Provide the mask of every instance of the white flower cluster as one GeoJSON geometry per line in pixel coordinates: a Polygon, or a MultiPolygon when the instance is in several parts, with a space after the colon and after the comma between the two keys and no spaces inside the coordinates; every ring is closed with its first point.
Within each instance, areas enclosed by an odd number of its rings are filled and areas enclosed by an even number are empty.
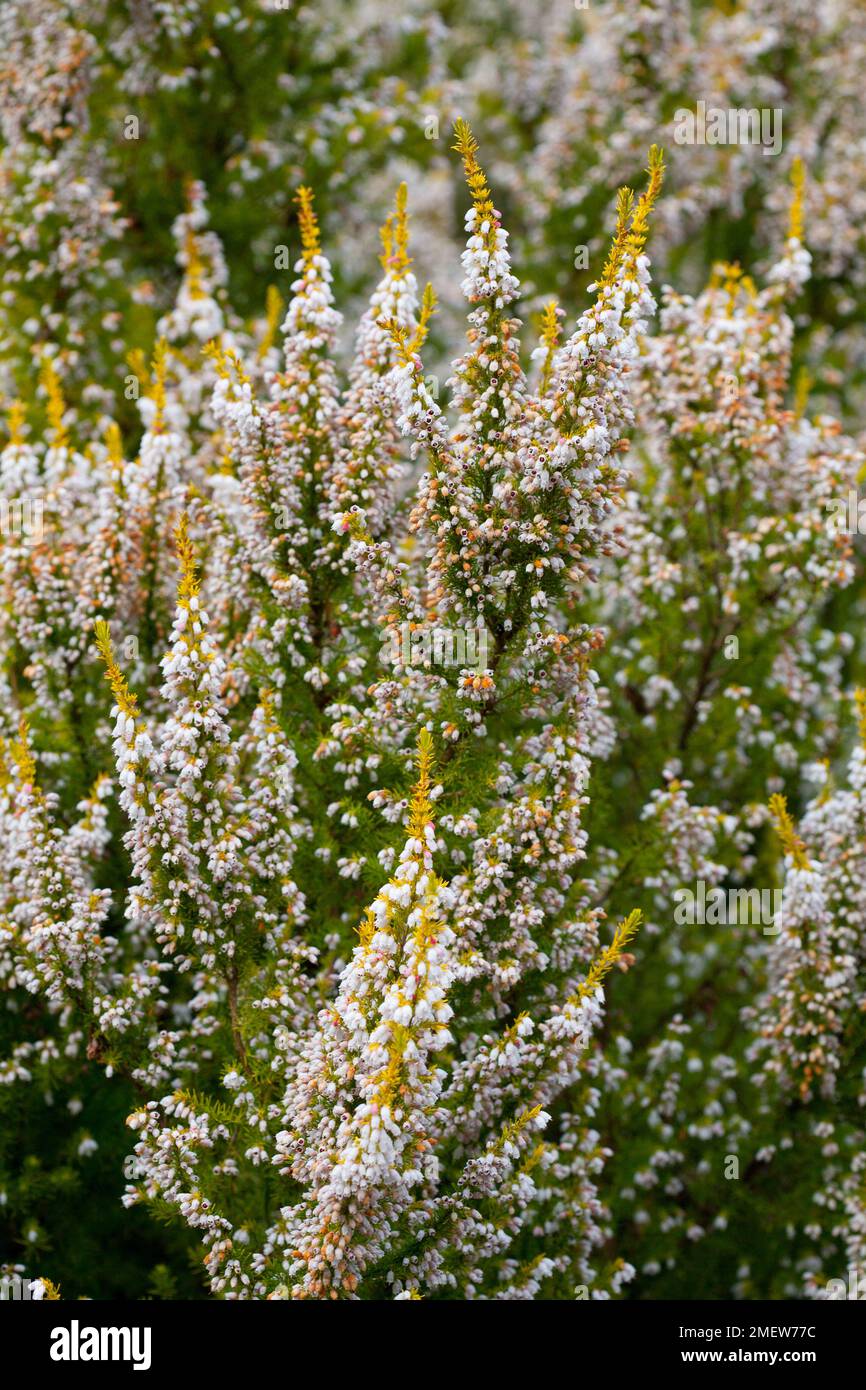
{"type": "Polygon", "coordinates": [[[764,0],[722,6],[558,0],[541,18],[505,4],[504,42],[484,0],[468,0],[450,26],[428,7],[308,5],[291,18],[248,0],[223,10],[192,0],[138,7],[133,25],[115,0],[76,0],[46,14],[12,0],[1,10],[0,389],[9,402],[0,494],[0,1100],[45,1144],[50,1182],[12,1174],[0,1144],[0,1218],[53,1278],[39,1197],[112,1160],[107,1115],[129,1102],[126,1202],[186,1225],[213,1295],[231,1299],[557,1299],[657,1296],[823,1297],[828,1277],[863,1265],[864,751],[845,744],[862,606],[858,533],[828,524],[866,477],[863,442],[814,404],[803,359],[856,419],[864,166],[855,120],[864,22],[826,0],[795,0],[784,28],[764,0]],[[746,143],[715,150],[676,148],[672,196],[658,202],[673,95],[727,108],[744,92],[787,123],[779,160],[746,143]],[[771,934],[741,920],[681,922],[673,903],[696,884],[781,898],[771,934]],[[455,184],[438,121],[483,107],[510,238],[465,119],[454,126],[469,197],[460,274],[455,184]],[[367,274],[369,212],[385,180],[398,191],[353,339],[339,311],[367,274]],[[616,194],[606,260],[598,212],[651,144],[646,190],[616,194]],[[651,213],[674,287],[663,287],[658,332],[646,249],[651,213]],[[289,188],[316,170],[324,235],[307,186],[296,193],[301,252],[289,255],[289,188]],[[450,256],[442,312],[415,273],[450,256]],[[764,260],[708,267],[716,244],[738,257],[758,227],[764,260]],[[466,346],[450,345],[460,294],[469,306],[466,346]],[[532,319],[521,323],[515,246],[532,319]],[[582,277],[590,281],[582,313],[569,308],[582,277]],[[539,291],[567,285],[563,305],[539,291]]]}
{"type": "Polygon", "coordinates": [[[419,300],[410,262],[405,187],[383,230],[383,276],[362,319],[345,391],[334,356],[340,322],[309,190],[297,195],[302,247],[277,354],[273,305],[259,341],[240,329],[225,298],[224,264],[197,185],[174,228],[183,278],[150,367],[139,361],[143,436],[132,460],[113,421],[103,444],[78,452],[55,365],[42,373],[51,427],[46,448],[27,444],[25,412],[16,407],[0,468],[5,491],[33,481],[51,493],[53,525],[39,543],[2,546],[7,597],[5,643],[27,651],[33,722],[4,745],[4,981],[41,1001],[51,1024],[43,1040],[18,1042],[4,1067],[4,1081],[27,1081],[67,1057],[98,1062],[139,1090],[126,1204],[166,1204],[202,1237],[212,1292],[228,1298],[449,1295],[524,1299],[591,1286],[593,1298],[617,1294],[631,1274],[626,1262],[597,1265],[606,1219],[594,1185],[604,1157],[587,1112],[553,1113],[575,1086],[604,1012],[604,979],[626,956],[639,914],[629,914],[604,945],[604,913],[578,876],[589,838],[582,824],[593,749],[610,736],[589,666],[600,634],[567,614],[583,589],[623,475],[613,459],[630,418],[627,380],[651,304],[644,241],[662,170],[654,150],[648,190],[637,200],[624,189],[611,257],[593,307],[561,347],[558,312],[547,316],[537,383],[524,376],[509,308],[519,288],[468,127],[456,127],[472,199],[464,288],[470,302],[468,351],[454,365],[452,429],[427,386],[419,356],[436,303],[429,288],[419,300]],[[483,621],[495,647],[490,670],[384,663],[382,639],[402,623],[444,632],[483,621]],[[61,800],[78,757],[100,762],[111,750],[116,783],[101,775],[68,829],[61,800]],[[408,509],[401,427],[429,445],[432,467],[408,509]],[[115,788],[127,861],[121,881],[100,878],[118,851],[110,825],[115,788]],[[87,631],[95,619],[97,652],[114,698],[109,717],[87,631]],[[47,720],[74,737],[54,758],[43,737],[47,720]],[[81,640],[58,649],[54,627],[79,622],[81,640]],[[252,1207],[236,1188],[239,1177],[263,1194],[252,1207]],[[75,744],[86,708],[93,748],[75,744]],[[544,1251],[517,1253],[542,1228],[544,1251]]]}

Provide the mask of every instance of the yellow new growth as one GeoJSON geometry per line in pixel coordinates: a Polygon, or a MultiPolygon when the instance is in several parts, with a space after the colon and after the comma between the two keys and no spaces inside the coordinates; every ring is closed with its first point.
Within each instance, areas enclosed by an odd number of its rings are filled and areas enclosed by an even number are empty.
{"type": "Polygon", "coordinates": [[[412,261],[408,254],[407,186],[404,182],[399,185],[396,196],[396,210],[388,216],[380,231],[383,248],[383,252],[380,262],[384,270],[389,271],[398,279],[411,267],[412,261]]]}
{"type": "Polygon", "coordinates": [[[283,300],[276,286],[269,285],[266,292],[266,329],[258,351],[259,360],[263,359],[275,342],[283,307],[283,300]]]}
{"type": "Polygon", "coordinates": [[[514,1120],[509,1122],[504,1125],[493,1147],[494,1152],[501,1153],[507,1145],[512,1144],[520,1136],[521,1132],[539,1116],[542,1109],[541,1105],[536,1105],[525,1111],[514,1120]]]}
{"type": "Polygon", "coordinates": [[[199,299],[204,297],[204,291],[202,287],[202,281],[204,266],[200,253],[198,240],[190,227],[185,236],[186,272],[187,282],[190,298],[199,299]]]}
{"type": "Polygon", "coordinates": [[[364,917],[359,925],[356,929],[361,945],[365,948],[369,946],[376,929],[375,920],[371,908],[366,908],[364,917]]]}
{"type": "Polygon", "coordinates": [[[777,792],[769,799],[769,808],[776,823],[777,834],[786,853],[792,856],[795,867],[802,870],[808,870],[810,866],[804,843],[798,835],[787,808],[786,798],[777,792]]]}
{"type": "Polygon", "coordinates": [[[405,1026],[392,1023],[390,1027],[390,1037],[387,1045],[388,1060],[379,1077],[379,1087],[377,1091],[377,1103],[393,1108],[400,1094],[404,1061],[404,1054],[411,1039],[411,1033],[405,1026]]]}
{"type": "Polygon", "coordinates": [[[393,318],[379,321],[379,325],[389,333],[397,349],[398,359],[401,364],[408,365],[412,362],[426,339],[432,318],[436,311],[437,301],[432,286],[428,283],[424,289],[417,330],[411,338],[406,327],[393,318]]]}
{"type": "Polygon", "coordinates": [[[614,236],[599,284],[601,288],[608,287],[613,284],[622,261],[634,204],[634,193],[629,187],[623,187],[618,190],[617,201],[617,218],[614,236]]]}
{"type": "Polygon", "coordinates": [[[486,177],[476,158],[478,145],[467,122],[461,118],[454,123],[455,143],[452,148],[462,157],[466,180],[480,224],[486,220],[493,223],[495,216],[495,211],[486,177]]]}
{"type": "Polygon", "coordinates": [[[181,566],[181,574],[178,586],[178,601],[188,608],[190,599],[197,597],[199,592],[199,582],[196,575],[196,566],[194,548],[188,534],[188,518],[185,511],[181,516],[174,533],[178,556],[181,566]]]}
{"type": "Polygon", "coordinates": [[[132,372],[144,388],[145,392],[150,392],[150,381],[145,354],[141,348],[135,348],[126,353],[126,360],[132,372]]]}
{"type": "Polygon", "coordinates": [[[418,771],[418,778],[413,790],[410,807],[409,834],[415,838],[424,839],[425,827],[432,821],[433,814],[430,797],[433,763],[433,741],[430,732],[425,728],[420,731],[416,756],[418,771]]]}
{"type": "Polygon", "coordinates": [[[437,305],[436,295],[431,284],[429,282],[424,289],[419,317],[418,327],[410,345],[411,353],[417,353],[426,339],[431,321],[436,311],[437,305]]]}
{"type": "Polygon", "coordinates": [[[212,361],[219,375],[225,380],[232,381],[233,376],[242,384],[249,384],[250,378],[244,368],[243,364],[234,349],[224,347],[214,338],[202,347],[202,355],[212,361]]]}
{"type": "MultiPolygon", "coordinates": [[[[531,1173],[535,1167],[539,1164],[547,1151],[548,1147],[544,1142],[539,1142],[525,1160],[521,1166],[521,1171],[526,1174],[531,1173]]],[[[544,1256],[539,1256],[532,1264],[536,1264],[544,1256]]]]}
{"type": "Polygon", "coordinates": [[[49,423],[54,433],[52,443],[55,448],[66,448],[69,444],[69,434],[63,422],[66,407],[62,393],[59,379],[51,359],[46,356],[43,360],[40,376],[40,382],[46,394],[47,400],[46,409],[49,423]]]}
{"type": "Polygon", "coordinates": [[[15,400],[10,403],[8,414],[9,444],[13,446],[20,446],[24,443],[23,430],[26,420],[26,410],[24,404],[21,400],[15,400]]]}
{"type": "Polygon", "coordinates": [[[135,720],[139,714],[135,695],[129,691],[126,680],[116,663],[108,623],[103,619],[98,619],[94,625],[98,650],[106,668],[105,677],[111,688],[117,706],[126,715],[135,720]]]}
{"type": "Polygon", "coordinates": [[[318,224],[313,204],[313,192],[308,186],[302,186],[298,189],[295,199],[298,209],[298,218],[301,235],[303,257],[305,266],[309,266],[312,261],[320,252],[320,240],[318,224]]]}
{"type": "MultiPolygon", "coordinates": [[[[426,829],[433,816],[430,794],[432,789],[433,755],[433,741],[428,729],[421,729],[419,736],[416,757],[418,774],[410,802],[409,835],[424,842],[426,829]]],[[[388,1059],[380,1073],[377,1099],[379,1104],[393,1106],[401,1090],[404,1054],[412,1035],[406,1027],[392,1023],[386,1048],[388,1059]]],[[[418,946],[422,949],[435,938],[436,924],[429,905],[439,886],[439,881],[431,874],[427,887],[427,900],[420,904],[413,934],[418,946]]],[[[361,945],[365,948],[369,946],[376,929],[376,918],[369,908],[357,930],[361,945]]]]}
{"type": "Polygon", "coordinates": [[[546,347],[547,351],[542,370],[540,385],[541,394],[546,394],[550,383],[554,355],[560,338],[560,324],[557,309],[557,302],[554,298],[545,307],[541,315],[541,328],[540,335],[542,344],[546,347]]]}
{"type": "Polygon", "coordinates": [[[858,732],[862,745],[866,748],[866,688],[858,687],[855,691],[855,702],[857,710],[858,720],[858,732]]]}
{"type": "Polygon", "coordinates": [[[276,734],[280,733],[280,727],[276,716],[274,704],[274,691],[269,689],[263,689],[260,693],[260,703],[264,716],[265,729],[267,733],[276,734]]]}
{"type": "Polygon", "coordinates": [[[27,720],[22,717],[19,723],[19,738],[10,747],[11,756],[17,768],[20,782],[24,786],[30,786],[34,793],[38,793],[36,778],[36,766],[29,742],[29,726],[27,720]]]}
{"type": "Polygon", "coordinates": [[[105,439],[109,460],[115,468],[119,468],[123,462],[123,451],[121,434],[117,423],[112,421],[107,427],[105,439]]]}
{"type": "Polygon", "coordinates": [[[795,387],[794,412],[798,419],[804,417],[808,404],[808,399],[813,383],[812,378],[806,366],[801,366],[798,372],[795,387]]]}
{"type": "Polygon", "coordinates": [[[647,170],[649,183],[636,204],[633,190],[622,186],[617,195],[617,220],[613,241],[599,283],[600,290],[612,286],[623,264],[630,269],[634,269],[638,257],[645,247],[649,229],[649,215],[661,189],[664,173],[663,150],[654,144],[650,149],[647,170]]]}
{"type": "Polygon", "coordinates": [[[741,294],[745,297],[748,310],[757,296],[757,290],[752,277],[744,273],[739,263],[718,262],[713,267],[709,284],[711,289],[722,289],[727,296],[726,315],[732,317],[741,294]]]}
{"type": "Polygon", "coordinates": [[[591,965],[586,978],[569,1002],[573,1003],[592,995],[610,971],[623,955],[625,948],[633,939],[637,933],[642,915],[641,911],[636,909],[617,925],[612,943],[604,949],[595,962],[591,965]]]}
{"type": "Polygon", "coordinates": [[[152,396],[156,408],[153,429],[156,433],[162,432],[164,425],[164,412],[166,400],[165,386],[167,371],[167,358],[168,346],[165,338],[160,338],[156,346],[152,362],[153,381],[152,396]]]}
{"type": "Polygon", "coordinates": [[[790,209],[788,239],[796,239],[802,243],[804,234],[804,202],[805,180],[805,167],[802,158],[798,156],[792,161],[791,176],[791,182],[793,193],[790,209]]]}
{"type": "Polygon", "coordinates": [[[661,189],[665,168],[663,158],[663,150],[654,144],[650,149],[647,168],[648,180],[647,186],[639,199],[632,218],[626,243],[626,260],[632,266],[638,255],[644,250],[649,230],[649,215],[661,189]]]}

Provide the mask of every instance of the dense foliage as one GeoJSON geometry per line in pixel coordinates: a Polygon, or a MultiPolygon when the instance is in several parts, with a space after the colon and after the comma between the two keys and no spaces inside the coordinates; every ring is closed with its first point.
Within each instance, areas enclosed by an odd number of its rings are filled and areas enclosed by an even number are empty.
{"type": "Polygon", "coordinates": [[[864,169],[848,116],[863,27],[828,3],[794,4],[783,33],[768,4],[560,4],[531,26],[521,6],[279,5],[71,0],[42,14],[12,0],[0,12],[0,340],[7,427],[0,454],[0,1262],[65,1298],[816,1298],[863,1262],[866,697],[861,693],[863,592],[858,513],[864,169]],[[674,113],[699,101],[782,111],[781,147],[678,145],[674,113]],[[652,291],[648,243],[674,285],[652,291]]]}

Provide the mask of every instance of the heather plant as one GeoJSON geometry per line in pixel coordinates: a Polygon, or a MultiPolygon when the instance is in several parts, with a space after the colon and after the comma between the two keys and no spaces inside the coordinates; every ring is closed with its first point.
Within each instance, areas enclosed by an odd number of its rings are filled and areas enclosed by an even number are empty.
{"type": "MultiPolygon", "coordinates": [[[[206,188],[232,272],[233,303],[243,319],[262,313],[263,287],[288,265],[293,186],[313,180],[336,224],[345,190],[364,186],[397,152],[411,168],[425,168],[435,154],[428,130],[454,108],[442,47],[447,30],[433,13],[396,17],[388,6],[295,5],[247,0],[226,7],[211,0],[129,5],[113,0],[62,0],[47,10],[11,0],[0,17],[0,163],[4,192],[0,226],[5,292],[0,311],[6,395],[31,397],[35,369],[46,352],[62,355],[69,405],[83,410],[82,424],[124,408],[129,350],[150,348],[155,320],[172,300],[178,284],[171,227],[183,211],[190,184],[206,188]]],[[[349,287],[359,288],[347,255],[340,263],[349,287]]],[[[134,414],[126,409],[122,422],[133,429],[134,414]]]]}
{"type": "Polygon", "coordinates": [[[832,605],[856,576],[852,533],[833,522],[839,502],[855,490],[864,465],[863,453],[831,417],[809,416],[806,381],[791,379],[792,320],[788,309],[808,278],[810,258],[802,243],[802,182],[798,171],[787,248],[760,291],[739,266],[719,265],[704,293],[694,298],[665,290],[658,334],[648,344],[640,362],[633,480],[612,529],[622,554],[599,590],[601,619],[617,634],[599,661],[616,727],[629,744],[628,769],[636,807],[644,807],[665,781],[690,782],[700,799],[716,799],[726,814],[745,815],[797,775],[802,748],[817,758],[833,751],[838,739],[838,704],[853,641],[832,605]]]}
{"type": "Polygon", "coordinates": [[[63,351],[69,401],[118,414],[129,348],[149,348],[154,324],[177,288],[170,231],[191,182],[205,185],[232,279],[232,303],[244,321],[262,312],[263,290],[289,243],[292,188],[305,181],[316,187],[320,216],[339,254],[334,266],[341,297],[368,289],[375,207],[404,178],[420,214],[417,243],[441,285],[444,315],[436,346],[446,354],[456,331],[448,266],[459,236],[459,197],[446,154],[448,130],[456,114],[481,120],[535,308],[551,290],[573,299],[600,272],[605,227],[617,186],[634,178],[648,144],[663,138],[669,149],[669,193],[657,215],[656,256],[665,274],[696,291],[714,261],[748,261],[765,273],[784,241],[784,183],[795,157],[808,162],[807,209],[815,265],[796,347],[826,401],[854,422],[862,416],[862,349],[856,328],[862,301],[863,172],[857,118],[863,20],[828,1],[787,6],[784,22],[765,0],[740,5],[595,2],[584,7],[557,0],[540,17],[520,6],[414,4],[398,15],[384,5],[290,5],[253,0],[129,6],[110,0],[55,4],[49,14],[11,0],[2,11],[1,134],[5,213],[0,209],[7,290],[2,333],[14,345],[8,394],[31,394],[33,356],[63,351]],[[677,118],[700,104],[711,111],[772,116],[782,142],[769,158],[746,120],[743,134],[717,145],[690,142],[677,118]]]}
{"type": "Polygon", "coordinates": [[[564,620],[565,606],[586,583],[623,475],[617,447],[631,416],[626,381],[651,304],[644,244],[663,165],[653,150],[645,194],[621,193],[613,245],[593,304],[561,347],[547,333],[532,383],[520,365],[508,244],[466,125],[456,135],[472,199],[462,288],[471,305],[468,349],[454,365],[451,427],[430,394],[418,353],[435,306],[430,289],[419,299],[409,256],[405,192],[383,230],[383,276],[359,328],[356,358],[342,389],[332,356],[339,323],[309,190],[298,193],[302,250],[283,327],[282,361],[270,371],[265,339],[250,370],[213,297],[220,259],[194,207],[179,230],[186,275],[154,359],[139,456],[126,461],[116,426],[104,446],[77,453],[65,428],[57,375],[45,369],[56,429],[45,452],[24,444],[20,409],[3,465],[47,494],[45,533],[6,548],[10,583],[30,588],[34,603],[10,614],[9,677],[27,681],[26,720],[7,742],[9,989],[39,998],[37,1033],[12,1045],[9,1081],[37,1079],[59,1054],[127,1081],[141,1098],[128,1120],[135,1141],[125,1202],[176,1215],[201,1236],[211,1290],[229,1297],[454,1296],[605,1295],[628,1275],[620,1261],[592,1264],[605,1217],[593,1189],[595,1139],[586,1114],[549,1111],[566,1094],[603,1009],[603,983],[637,929],[633,912],[608,936],[576,870],[585,852],[581,819],[596,701],[590,666],[598,634],[564,620]],[[382,633],[408,620],[415,628],[485,626],[493,653],[485,670],[381,667],[382,633]],[[401,492],[400,430],[430,459],[411,508],[401,492]],[[185,336],[210,337],[202,370],[214,379],[209,407],[190,383],[185,336]],[[75,802],[85,751],[97,762],[110,743],[116,769],[75,802]],[[91,620],[114,702],[109,723],[89,634],[91,620]],[[52,574],[52,624],[38,623],[41,576],[52,574]],[[165,541],[173,533],[179,582],[170,602],[165,541]],[[86,735],[86,747],[59,753],[59,728],[86,735]],[[57,635],[79,633],[57,680],[57,635]],[[115,645],[126,640],[139,696],[121,670],[115,645]],[[114,802],[129,826],[117,834],[114,802]]]}
{"type": "Polygon", "coordinates": [[[681,0],[595,0],[580,7],[565,0],[547,7],[544,24],[529,12],[510,16],[519,37],[505,23],[497,62],[465,78],[492,136],[512,157],[502,165],[517,224],[518,245],[536,293],[570,294],[592,277],[604,251],[598,234],[616,187],[632,178],[648,142],[662,139],[669,151],[667,195],[657,214],[654,247],[658,274],[695,293],[714,262],[741,262],[764,274],[778,257],[785,238],[785,181],[798,157],[810,168],[805,201],[814,266],[799,324],[798,358],[808,363],[825,403],[858,424],[862,421],[862,340],[856,326],[862,317],[864,172],[858,98],[864,36],[862,9],[801,0],[783,6],[761,0],[735,4],[681,0]]]}
{"type": "Polygon", "coordinates": [[[864,470],[863,452],[825,415],[810,419],[803,382],[790,383],[791,304],[809,276],[809,256],[804,248],[802,171],[796,170],[788,246],[761,290],[737,267],[720,265],[700,297],[664,294],[660,330],[641,357],[633,479],[614,527],[624,553],[598,590],[612,635],[597,663],[617,741],[591,786],[590,842],[604,858],[599,877],[608,911],[626,898],[645,913],[640,968],[623,981],[608,1013],[602,1061],[604,1129],[616,1136],[609,1177],[620,1251],[662,1296],[682,1296],[708,1276],[743,1297],[797,1297],[837,1246],[843,1227],[813,1214],[837,1174],[824,1169],[821,1139],[841,1129],[838,1153],[856,1153],[863,1131],[834,1090],[837,1070],[847,1095],[857,1080],[856,957],[847,941],[849,907],[825,910],[826,927],[811,921],[812,899],[793,912],[791,859],[781,864],[771,824],[775,812],[789,857],[795,840],[782,792],[799,795],[803,778],[825,782],[849,725],[842,698],[854,640],[835,601],[857,574],[851,536],[831,524],[834,498],[846,496],[864,470]],[[717,912],[679,915],[674,903],[695,890],[781,899],[772,920],[717,912]],[[748,1236],[759,1221],[767,1239],[759,1251],[748,1236]],[[774,1190],[793,1194],[777,1208],[774,1190]],[[806,1053],[797,1070],[785,1059],[806,1053]]]}
{"type": "Polygon", "coordinates": [[[6,421],[0,464],[0,1279],[44,1298],[408,1299],[829,1298],[862,1268],[861,809],[864,725],[859,487],[866,468],[857,420],[860,170],[848,106],[861,38],[828,4],[796,5],[784,33],[767,6],[552,5],[541,20],[518,7],[353,7],[342,31],[329,6],[61,4],[45,15],[13,0],[1,12],[0,385],[6,421]],[[778,158],[744,144],[696,150],[675,140],[675,112],[698,101],[781,109],[786,133],[778,158]],[[667,275],[657,326],[646,247],[651,225],[667,275]],[[485,167],[466,115],[483,117],[485,167]],[[464,345],[455,342],[455,306],[469,315],[464,345]],[[627,187],[651,148],[643,192],[627,187]]]}

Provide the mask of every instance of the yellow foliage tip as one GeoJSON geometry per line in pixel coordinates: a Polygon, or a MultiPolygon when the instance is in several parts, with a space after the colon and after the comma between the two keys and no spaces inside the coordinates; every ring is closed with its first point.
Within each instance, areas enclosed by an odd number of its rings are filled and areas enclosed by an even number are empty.
{"type": "Polygon", "coordinates": [[[502,1128],[494,1147],[497,1152],[501,1152],[507,1144],[512,1143],[519,1138],[522,1132],[538,1118],[542,1111],[542,1105],[538,1104],[525,1111],[512,1121],[506,1123],[502,1128]]]}
{"type": "Polygon", "coordinates": [[[181,574],[178,590],[179,601],[188,603],[191,598],[198,596],[199,584],[196,574],[196,564],[194,547],[188,533],[188,517],[184,511],[179,520],[174,533],[178,557],[181,567],[181,574]]]}
{"type": "Polygon", "coordinates": [[[35,791],[37,790],[36,777],[36,764],[31,750],[29,738],[29,726],[26,719],[22,718],[19,723],[19,736],[17,741],[12,744],[10,750],[13,760],[16,765],[22,786],[29,786],[35,791]]]}
{"type": "Polygon", "coordinates": [[[479,220],[494,220],[494,210],[492,199],[485,175],[476,157],[478,146],[468,122],[459,117],[454,126],[455,143],[452,148],[461,156],[466,180],[479,220]]]}
{"type": "Polygon", "coordinates": [[[456,118],[454,125],[454,131],[455,143],[452,148],[465,160],[473,158],[478,148],[477,142],[467,121],[462,118],[456,118]]]}
{"type": "Polygon", "coordinates": [[[383,254],[380,259],[383,269],[390,272],[396,277],[402,276],[411,266],[412,261],[408,254],[408,233],[407,186],[404,182],[399,185],[396,196],[395,212],[389,215],[380,232],[383,248],[383,254]]]}
{"type": "Polygon", "coordinates": [[[561,315],[557,301],[553,299],[544,308],[540,317],[540,336],[541,342],[547,350],[542,372],[541,385],[541,393],[545,395],[550,383],[554,355],[559,341],[561,329],[560,321],[561,315]]]}
{"type": "Polygon", "coordinates": [[[646,171],[649,179],[648,195],[654,200],[660,191],[666,167],[664,163],[664,148],[653,144],[649,149],[648,162],[646,171]]]}
{"type": "Polygon", "coordinates": [[[168,367],[167,361],[168,345],[165,338],[161,338],[155,348],[151,366],[153,375],[152,396],[156,409],[154,425],[154,430],[159,431],[163,428],[166,397],[165,387],[168,367]]]}
{"type": "Polygon", "coordinates": [[[112,421],[106,428],[105,441],[109,459],[114,467],[119,467],[123,461],[123,450],[121,433],[118,424],[112,421]]]}
{"type": "Polygon", "coordinates": [[[797,833],[791,817],[787,809],[786,797],[777,793],[770,797],[769,808],[776,824],[777,833],[786,854],[790,855],[796,868],[807,871],[810,867],[804,843],[797,833]]]}
{"type": "Polygon", "coordinates": [[[635,909],[624,919],[618,925],[615,932],[613,947],[618,955],[636,936],[643,916],[639,909],[635,909]]]}
{"type": "Polygon", "coordinates": [[[113,693],[116,705],[126,715],[134,719],[138,717],[137,698],[129,691],[126,680],[116,663],[108,622],[99,618],[94,625],[97,647],[106,669],[105,676],[113,693]]]}
{"type": "Polygon", "coordinates": [[[437,309],[437,299],[432,286],[429,282],[424,289],[418,323],[418,327],[410,345],[410,351],[416,354],[427,338],[430,323],[437,309]]]}
{"type": "Polygon", "coordinates": [[[804,234],[804,203],[805,181],[805,166],[801,156],[796,156],[792,163],[791,174],[792,198],[789,216],[789,239],[796,239],[802,243],[804,234]]]}
{"type": "Polygon", "coordinates": [[[365,948],[369,947],[376,930],[376,920],[370,908],[367,908],[364,917],[359,925],[356,929],[361,945],[365,948]]]}
{"type": "Polygon", "coordinates": [[[150,388],[150,382],[145,354],[141,348],[133,348],[126,355],[126,360],[132,371],[136,375],[148,391],[150,388]]]}
{"type": "Polygon", "coordinates": [[[49,423],[54,433],[53,444],[56,448],[68,448],[69,434],[63,422],[66,407],[57,373],[51,359],[46,356],[43,360],[40,376],[40,383],[47,397],[47,414],[49,423]]]}
{"type": "Polygon", "coordinates": [[[661,189],[665,168],[662,149],[654,144],[650,149],[647,170],[648,179],[647,186],[638,201],[633,214],[629,230],[628,243],[629,258],[633,259],[642,251],[647,239],[650,213],[661,189]]]}
{"type": "Polygon", "coordinates": [[[231,381],[233,373],[241,384],[247,384],[251,381],[234,349],[223,347],[217,339],[212,339],[201,348],[202,356],[213,362],[216,370],[223,379],[231,381]]]}
{"type": "Polygon", "coordinates": [[[202,281],[204,266],[200,253],[198,241],[191,228],[187,231],[185,239],[186,275],[190,297],[196,299],[204,298],[202,281]]]}
{"type": "Polygon", "coordinates": [[[546,305],[541,314],[541,340],[548,349],[552,349],[556,347],[560,334],[559,312],[557,300],[553,299],[546,305]]]}
{"type": "Polygon", "coordinates": [[[855,692],[855,701],[858,719],[858,732],[862,744],[866,748],[866,690],[862,687],[858,687],[855,692]]]}
{"type": "Polygon", "coordinates": [[[804,416],[808,407],[809,396],[813,385],[813,378],[806,367],[802,366],[798,372],[795,389],[794,408],[795,415],[799,419],[804,416]]]}
{"type": "Polygon", "coordinates": [[[618,190],[617,201],[617,221],[613,239],[600,281],[600,288],[612,285],[620,268],[628,239],[630,222],[634,207],[634,193],[629,187],[623,187],[618,190]]]}
{"type": "Polygon", "coordinates": [[[378,326],[389,335],[396,348],[398,360],[403,366],[412,363],[427,337],[430,323],[436,311],[437,301],[432,286],[428,283],[424,290],[417,328],[414,335],[410,338],[408,329],[394,318],[378,320],[378,326]]]}
{"type": "Polygon", "coordinates": [[[433,740],[429,730],[423,728],[419,735],[416,753],[416,762],[418,773],[410,804],[410,834],[418,838],[423,838],[425,826],[432,820],[432,807],[430,799],[434,758],[433,753],[433,740]]]}
{"type": "Polygon", "coordinates": [[[280,727],[276,713],[274,699],[274,691],[270,689],[262,689],[259,698],[264,718],[265,728],[268,733],[275,734],[280,734],[280,727]]]}
{"type": "Polygon", "coordinates": [[[266,294],[266,324],[265,333],[258,352],[259,360],[263,359],[275,342],[281,319],[284,303],[279,291],[275,285],[269,285],[266,294]]]}
{"type": "Polygon", "coordinates": [[[654,144],[650,149],[647,168],[648,182],[646,188],[636,203],[633,191],[627,187],[620,188],[617,198],[617,221],[613,242],[600,282],[602,288],[612,284],[624,260],[631,266],[643,249],[648,235],[649,215],[661,189],[665,168],[662,149],[654,144]]]}
{"type": "Polygon", "coordinates": [[[398,362],[402,365],[408,365],[414,360],[412,341],[405,326],[401,324],[394,318],[383,318],[377,321],[378,327],[389,335],[397,353],[398,362]]]}
{"type": "Polygon", "coordinates": [[[622,960],[626,947],[636,936],[642,917],[641,910],[635,909],[617,925],[612,943],[605,948],[591,966],[584,981],[579,987],[571,1003],[593,995],[613,967],[622,960]]]}
{"type": "Polygon", "coordinates": [[[307,186],[301,186],[296,193],[295,199],[298,209],[298,218],[301,235],[303,255],[305,262],[309,263],[320,251],[320,236],[317,218],[314,210],[313,195],[312,190],[307,186]]]}
{"type": "MultiPolygon", "coordinates": [[[[528,1156],[522,1166],[523,1173],[530,1173],[537,1166],[544,1156],[547,1151],[548,1146],[543,1142],[539,1142],[528,1156]]],[[[543,1256],[538,1257],[543,1259],[543,1256]]]]}
{"type": "Polygon", "coordinates": [[[9,444],[13,446],[21,446],[24,441],[23,432],[26,421],[26,409],[22,400],[15,400],[10,403],[8,414],[9,444]]]}

